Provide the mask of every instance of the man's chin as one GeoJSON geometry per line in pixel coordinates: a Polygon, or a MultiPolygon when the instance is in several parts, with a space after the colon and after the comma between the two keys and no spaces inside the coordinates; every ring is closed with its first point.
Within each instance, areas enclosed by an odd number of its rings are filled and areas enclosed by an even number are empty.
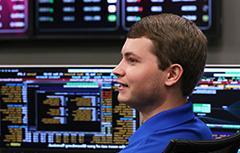
{"type": "Polygon", "coordinates": [[[133,102],[129,99],[121,97],[118,97],[119,104],[120,103],[125,104],[131,107],[131,108],[135,108],[135,106],[133,102]]]}
{"type": "Polygon", "coordinates": [[[121,103],[128,104],[128,100],[123,99],[119,98],[118,99],[119,103],[121,103]]]}
{"type": "Polygon", "coordinates": [[[121,103],[128,104],[130,100],[129,99],[129,98],[118,95],[118,101],[121,103]]]}

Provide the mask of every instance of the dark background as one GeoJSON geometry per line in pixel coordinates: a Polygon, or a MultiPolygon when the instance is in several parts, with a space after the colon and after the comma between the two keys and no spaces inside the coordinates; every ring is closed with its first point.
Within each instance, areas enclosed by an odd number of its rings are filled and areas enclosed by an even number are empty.
{"type": "MultiPolygon", "coordinates": [[[[120,58],[120,52],[123,41],[117,40],[100,41],[98,40],[75,40],[71,42],[65,40],[39,41],[13,41],[10,40],[6,41],[0,41],[0,64],[67,64],[117,64],[120,58]]],[[[207,62],[209,64],[238,64],[240,60],[240,28],[240,20],[239,16],[240,12],[239,5],[240,7],[240,0],[222,0],[222,26],[221,37],[217,39],[219,39],[217,44],[211,45],[210,44],[207,62]]]]}

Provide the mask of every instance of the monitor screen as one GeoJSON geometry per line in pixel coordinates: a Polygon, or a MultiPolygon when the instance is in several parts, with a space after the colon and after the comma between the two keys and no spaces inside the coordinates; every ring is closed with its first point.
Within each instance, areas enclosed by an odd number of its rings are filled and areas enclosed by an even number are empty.
{"type": "Polygon", "coordinates": [[[240,130],[240,65],[207,65],[204,71],[204,73],[199,83],[196,87],[193,93],[188,99],[193,103],[193,110],[199,118],[205,122],[209,126],[213,132],[213,137],[216,139],[234,134],[235,132],[240,130]]]}
{"type": "Polygon", "coordinates": [[[29,0],[0,0],[0,38],[15,38],[26,37],[28,29],[29,17],[29,0]]]}
{"type": "Polygon", "coordinates": [[[172,13],[177,14],[193,21],[208,35],[212,35],[216,34],[216,29],[220,24],[220,20],[216,18],[219,13],[215,13],[220,9],[220,0],[217,1],[211,0],[198,1],[194,0],[121,0],[85,0],[81,1],[73,0],[63,0],[59,1],[47,0],[36,0],[35,6],[36,22],[36,30],[37,36],[42,37],[46,36],[61,35],[66,38],[69,34],[72,37],[76,36],[85,38],[88,37],[100,38],[117,37],[115,38],[125,37],[126,32],[127,32],[132,24],[138,21],[144,16],[163,13],[172,13]]]}
{"type": "Polygon", "coordinates": [[[134,133],[138,126],[138,116],[136,111],[124,104],[118,103],[117,98],[117,85],[114,81],[116,77],[112,73],[113,66],[88,66],[81,65],[77,66],[49,65],[42,66],[32,65],[22,65],[20,66],[0,66],[0,150],[4,152],[11,151],[16,151],[33,150],[34,153],[39,153],[43,151],[51,151],[62,152],[73,151],[86,153],[89,152],[116,152],[125,147],[128,143],[128,137],[134,133]]]}

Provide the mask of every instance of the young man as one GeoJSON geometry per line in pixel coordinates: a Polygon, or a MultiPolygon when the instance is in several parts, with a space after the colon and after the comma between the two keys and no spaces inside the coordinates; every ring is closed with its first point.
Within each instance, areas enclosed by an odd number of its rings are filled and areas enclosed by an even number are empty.
{"type": "Polygon", "coordinates": [[[119,102],[124,103],[138,110],[142,116],[143,123],[135,133],[130,137],[128,146],[119,153],[161,153],[165,148],[171,139],[179,139],[202,140],[211,139],[211,132],[205,124],[195,117],[192,111],[192,104],[186,100],[191,93],[200,78],[204,68],[207,54],[207,39],[195,24],[188,20],[172,14],[162,14],[160,15],[148,16],[132,26],[127,36],[127,38],[121,52],[122,56],[122,60],[112,72],[118,76],[117,82],[119,83],[119,93],[118,98],[119,102]]]}

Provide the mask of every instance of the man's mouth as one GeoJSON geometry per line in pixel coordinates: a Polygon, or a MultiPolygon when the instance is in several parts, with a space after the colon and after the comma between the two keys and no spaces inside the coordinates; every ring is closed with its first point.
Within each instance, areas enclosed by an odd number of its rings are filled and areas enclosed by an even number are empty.
{"type": "Polygon", "coordinates": [[[128,87],[128,84],[120,82],[117,82],[117,84],[119,88],[122,87],[128,87]]]}

